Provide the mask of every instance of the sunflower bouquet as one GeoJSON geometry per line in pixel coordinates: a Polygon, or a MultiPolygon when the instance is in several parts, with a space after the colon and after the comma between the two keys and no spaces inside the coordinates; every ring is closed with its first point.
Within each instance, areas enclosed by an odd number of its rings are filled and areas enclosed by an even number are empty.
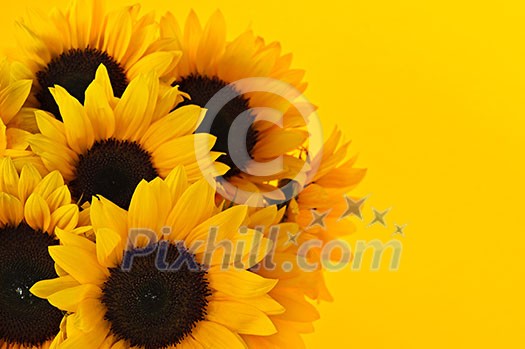
{"type": "Polygon", "coordinates": [[[267,43],[249,30],[228,41],[224,17],[217,11],[203,26],[193,11],[181,26],[175,14],[141,14],[139,4],[107,12],[101,0],[73,1],[66,10],[56,9],[47,14],[36,11],[15,23],[18,46],[0,61],[0,349],[59,348],[304,348],[302,334],[314,331],[312,323],[320,317],[313,302],[332,299],[323,280],[319,249],[302,247],[313,241],[325,243],[354,231],[351,218],[339,219],[345,208],[345,195],[360,182],[366,171],[354,167],[355,159],[348,156],[348,144],[338,129],[324,142],[316,109],[305,97],[304,71],[292,68],[292,54],[283,54],[279,43],[267,43]],[[322,213],[322,224],[312,224],[312,213],[322,213]],[[318,266],[305,270],[304,264],[318,266]]]}

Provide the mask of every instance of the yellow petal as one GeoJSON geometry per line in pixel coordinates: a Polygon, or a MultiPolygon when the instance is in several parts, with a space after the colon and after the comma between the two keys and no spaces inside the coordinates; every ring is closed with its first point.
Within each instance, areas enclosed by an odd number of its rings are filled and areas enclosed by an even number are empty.
{"type": "Polygon", "coordinates": [[[216,267],[210,270],[214,272],[208,273],[208,277],[211,287],[212,287],[228,295],[235,297],[245,298],[262,296],[274,288],[278,280],[266,279],[252,272],[244,270],[225,270],[221,271],[218,267],[216,267]]]}
{"type": "Polygon", "coordinates": [[[14,226],[18,226],[24,217],[24,212],[22,204],[17,198],[13,196],[6,193],[0,192],[0,226],[9,225],[14,226]]]}
{"type": "MultiPolygon", "coordinates": [[[[205,348],[228,349],[246,349],[247,347],[245,343],[240,336],[236,334],[224,326],[214,322],[208,321],[200,321],[194,330],[193,337],[199,341],[203,346],[205,348]]],[[[230,313],[230,315],[234,315],[234,313],[230,313]]]]}
{"type": "Polygon", "coordinates": [[[68,338],[64,341],[59,349],[99,348],[106,339],[110,330],[109,325],[105,325],[103,326],[95,326],[92,331],[88,333],[84,333],[80,331],[80,333],[76,335],[69,335],[70,331],[68,329],[68,338]]]}
{"type": "Polygon", "coordinates": [[[71,33],[72,44],[76,47],[86,47],[92,44],[92,39],[91,32],[99,29],[98,25],[100,20],[95,17],[97,13],[96,10],[100,5],[100,1],[84,1],[80,0],[71,3],[68,9],[67,14],[68,18],[66,23],[69,24],[71,33]]]}
{"type": "Polygon", "coordinates": [[[132,36],[132,24],[131,17],[128,11],[119,11],[108,17],[105,33],[104,43],[103,49],[118,62],[122,59],[126,52],[132,36]]]}
{"type": "Polygon", "coordinates": [[[27,149],[29,145],[28,141],[32,134],[24,130],[17,128],[11,127],[6,130],[7,147],[14,150],[18,150],[22,151],[27,149]]]}
{"type": "Polygon", "coordinates": [[[18,113],[22,106],[25,102],[28,96],[31,89],[32,84],[32,80],[20,80],[12,83],[6,88],[0,92],[0,109],[2,112],[2,118],[7,125],[14,116],[18,113]]]}
{"type": "Polygon", "coordinates": [[[123,248],[121,236],[116,232],[110,229],[106,228],[101,228],[96,231],[96,250],[98,262],[103,265],[109,268],[116,267],[119,261],[119,255],[121,258],[122,254],[123,248]]]}
{"type": "Polygon", "coordinates": [[[55,211],[51,213],[51,220],[49,228],[49,232],[54,232],[55,228],[59,228],[67,231],[71,231],[77,226],[79,218],[79,210],[77,204],[70,204],[60,207],[55,211]]]}
{"type": "Polygon", "coordinates": [[[77,163],[78,159],[78,154],[73,151],[66,145],[58,143],[52,139],[40,134],[36,134],[29,137],[28,142],[34,152],[42,157],[47,158],[51,161],[58,157],[58,163],[53,164],[53,169],[58,168],[65,163],[66,164],[72,167],[77,163]],[[50,158],[47,154],[54,154],[55,156],[50,158]]]}
{"type": "Polygon", "coordinates": [[[283,314],[286,310],[286,308],[271,297],[270,295],[266,294],[257,297],[241,298],[233,296],[228,295],[220,291],[216,291],[214,294],[214,300],[233,300],[244,304],[248,304],[255,307],[263,312],[268,315],[278,315],[283,314]]]}
{"type": "Polygon", "coordinates": [[[203,111],[200,107],[193,105],[188,105],[177,109],[171,113],[154,123],[148,130],[142,139],[141,144],[147,149],[152,152],[168,141],[193,133],[197,127],[200,116],[203,111]]]}
{"type": "Polygon", "coordinates": [[[122,239],[127,239],[128,233],[127,220],[128,222],[128,212],[112,202],[101,196],[97,196],[92,199],[90,210],[91,223],[94,229],[108,228],[118,233],[122,239]]]}
{"type": "Polygon", "coordinates": [[[143,228],[152,230],[160,236],[161,228],[165,225],[169,211],[172,207],[170,194],[168,188],[164,182],[158,178],[149,183],[143,180],[137,187],[131,201],[128,216],[128,227],[131,229],[143,228]]]}
{"type": "Polygon", "coordinates": [[[81,226],[87,226],[91,224],[90,217],[90,209],[88,208],[86,208],[79,212],[79,221],[78,225],[81,226]]]}
{"type": "Polygon", "coordinates": [[[197,54],[198,46],[202,33],[202,28],[196,13],[192,10],[189,14],[185,24],[183,40],[183,45],[186,49],[185,54],[185,60],[188,65],[185,69],[192,71],[196,69],[197,54]]]}
{"type": "Polygon", "coordinates": [[[0,166],[0,191],[16,196],[18,192],[19,177],[17,171],[13,162],[10,158],[5,158],[2,162],[0,166]]]}
{"type": "Polygon", "coordinates": [[[241,334],[263,335],[262,336],[275,334],[277,330],[268,316],[254,306],[233,301],[212,301],[208,304],[207,313],[208,320],[216,322],[228,327],[241,334]]]}
{"type": "Polygon", "coordinates": [[[146,113],[148,106],[150,92],[146,83],[147,80],[145,76],[140,76],[129,84],[122,97],[115,108],[115,132],[114,136],[119,139],[132,140],[139,140],[143,133],[151,123],[151,115],[149,115],[150,119],[146,113]]]}
{"type": "Polygon", "coordinates": [[[46,200],[50,209],[51,213],[52,212],[56,211],[59,207],[71,204],[71,194],[68,187],[65,185],[57,189],[52,193],[50,195],[46,200]]]}
{"type": "Polygon", "coordinates": [[[258,140],[253,150],[254,155],[259,159],[273,159],[276,157],[296,149],[307,139],[308,134],[297,130],[283,130],[276,127],[277,131],[272,132],[258,140]]]}
{"type": "Polygon", "coordinates": [[[358,184],[364,177],[367,171],[366,169],[353,168],[350,166],[347,167],[335,168],[324,176],[324,177],[319,179],[316,183],[323,186],[339,188],[351,188],[358,184]]]}
{"type": "Polygon", "coordinates": [[[203,179],[191,185],[184,193],[175,205],[167,219],[167,225],[172,227],[172,232],[171,239],[179,240],[183,240],[192,229],[213,215],[215,208],[215,188],[203,179]]]}
{"type": "MultiPolygon", "coordinates": [[[[195,339],[189,336],[187,336],[184,340],[179,346],[175,347],[175,349],[179,349],[180,347],[186,349],[205,349],[205,347],[195,339]]],[[[172,349],[174,348],[169,348],[172,349]]]]}
{"type": "Polygon", "coordinates": [[[181,56],[176,52],[170,51],[166,51],[162,52],[158,52],[152,53],[144,57],[136,63],[129,69],[128,73],[130,77],[134,77],[143,72],[147,72],[151,71],[156,73],[159,77],[160,76],[164,75],[167,70],[172,64],[173,60],[177,59],[181,56]]]}
{"type": "Polygon", "coordinates": [[[212,228],[217,232],[216,241],[231,240],[239,229],[240,225],[245,221],[247,212],[247,206],[239,205],[228,209],[215,215],[203,222],[192,230],[185,240],[189,242],[190,245],[196,240],[206,241],[212,228]]]}
{"type": "MultiPolygon", "coordinates": [[[[154,44],[148,44],[154,42],[157,38],[157,27],[152,22],[148,22],[152,19],[147,19],[143,16],[142,24],[135,24],[135,29],[133,33],[134,42],[137,45],[132,45],[128,50],[126,54],[121,61],[121,65],[129,68],[135,64],[139,60],[140,60],[153,45],[154,44]]],[[[128,78],[132,79],[137,76],[128,74],[128,78]]]]}
{"type": "Polygon", "coordinates": [[[224,77],[226,81],[236,81],[243,77],[250,76],[258,76],[252,73],[254,48],[253,46],[254,36],[251,31],[247,31],[228,44],[225,53],[222,57],[220,62],[218,65],[218,75],[224,77]],[[236,68],[238,67],[246,67],[242,71],[236,68]]]}
{"type": "Polygon", "coordinates": [[[168,90],[163,93],[161,97],[157,100],[157,104],[155,110],[154,116],[154,121],[158,121],[158,119],[164,117],[170,113],[175,107],[177,105],[185,98],[189,98],[189,95],[183,92],[179,91],[178,85],[167,89],[168,90]]]}
{"type": "Polygon", "coordinates": [[[26,202],[24,209],[24,214],[26,222],[29,226],[35,230],[48,231],[49,226],[51,221],[51,215],[50,210],[46,202],[41,195],[37,193],[32,193],[29,197],[26,202]]]}
{"type": "Polygon", "coordinates": [[[79,154],[83,154],[93,145],[94,139],[94,133],[93,128],[85,112],[84,108],[76,98],[72,96],[63,88],[57,85],[55,88],[51,88],[50,90],[56,101],[59,107],[64,124],[66,137],[69,147],[79,154]]]}
{"type": "Polygon", "coordinates": [[[201,153],[198,158],[197,162],[189,163],[191,164],[184,166],[189,180],[191,182],[203,177],[215,177],[223,175],[230,169],[228,166],[221,163],[215,162],[223,153],[216,152],[212,152],[206,153],[201,153]]]}
{"type": "Polygon", "coordinates": [[[29,164],[23,167],[21,171],[19,183],[18,188],[18,197],[24,204],[26,200],[36,187],[42,178],[40,174],[36,168],[33,165],[29,164]]]}
{"type": "Polygon", "coordinates": [[[64,185],[64,180],[58,171],[53,171],[44,177],[40,183],[36,187],[34,192],[40,194],[43,198],[47,200],[52,193],[57,189],[64,185]]]}
{"type": "Polygon", "coordinates": [[[179,166],[172,170],[166,178],[165,181],[171,192],[171,198],[173,203],[176,203],[180,198],[184,192],[189,186],[187,177],[183,166],[179,166]]]}
{"type": "Polygon", "coordinates": [[[67,145],[67,140],[65,134],[65,128],[63,123],[58,120],[53,116],[45,111],[37,110],[35,112],[35,116],[38,127],[41,133],[50,139],[62,145],[67,145]]]}
{"type": "Polygon", "coordinates": [[[25,51],[27,54],[31,54],[33,58],[37,61],[36,63],[46,66],[44,65],[51,60],[51,58],[49,50],[38,36],[25,25],[17,20],[14,33],[16,38],[17,38],[17,42],[22,42],[26,43],[20,48],[25,51]]]}
{"type": "Polygon", "coordinates": [[[209,20],[205,27],[197,50],[196,61],[197,71],[204,74],[208,73],[208,69],[216,62],[212,60],[216,57],[220,57],[225,48],[226,38],[226,24],[223,15],[218,11],[216,11],[209,20]]]}
{"type": "Polygon", "coordinates": [[[49,302],[56,307],[62,310],[73,312],[76,311],[79,304],[86,299],[90,299],[99,297],[102,292],[100,288],[94,285],[90,284],[85,284],[73,287],[62,290],[50,295],[48,298],[49,302]]]}
{"type": "Polygon", "coordinates": [[[189,135],[174,139],[165,143],[160,146],[151,154],[154,161],[155,168],[159,169],[159,174],[165,177],[174,167],[181,165],[188,167],[197,163],[197,161],[203,161],[203,164],[213,163],[213,160],[210,160],[210,151],[214,144],[216,139],[215,137],[209,134],[199,133],[200,134],[189,135]]]}
{"type": "Polygon", "coordinates": [[[0,117],[0,156],[4,156],[7,146],[6,126],[0,117]]]}
{"type": "Polygon", "coordinates": [[[268,227],[273,224],[275,219],[277,215],[277,208],[274,204],[274,206],[270,206],[262,209],[256,212],[250,216],[250,227],[256,228],[254,227],[261,226],[268,227]]]}
{"type": "Polygon", "coordinates": [[[110,101],[110,105],[113,107],[118,100],[114,95],[113,89],[111,83],[107,69],[102,63],[97,69],[95,76],[94,83],[100,88],[104,91],[105,96],[104,100],[110,101]]]}
{"type": "Polygon", "coordinates": [[[240,298],[236,299],[240,302],[249,304],[254,306],[258,309],[269,315],[278,315],[283,313],[287,310],[269,295],[265,295],[252,299],[247,299],[247,300],[240,298]]]}
{"type": "Polygon", "coordinates": [[[55,153],[47,152],[43,152],[38,154],[41,158],[41,160],[45,167],[49,171],[59,171],[59,173],[63,175],[63,177],[69,181],[73,180],[75,176],[75,171],[74,166],[69,163],[68,164],[68,160],[55,153]]]}
{"type": "Polygon", "coordinates": [[[106,309],[101,303],[99,299],[88,298],[84,300],[79,304],[76,312],[70,320],[74,322],[74,326],[80,330],[84,332],[88,332],[92,331],[95,327],[100,325],[103,320],[106,313],[106,309]]]}
{"type": "Polygon", "coordinates": [[[87,238],[76,234],[73,232],[66,231],[62,229],[58,228],[54,231],[61,244],[67,246],[73,246],[77,247],[94,254],[96,251],[95,243],[87,238]]]}
{"type": "Polygon", "coordinates": [[[241,231],[234,239],[239,247],[236,249],[235,260],[236,264],[242,265],[242,268],[246,269],[252,267],[262,260],[267,255],[272,251],[273,243],[270,239],[264,238],[262,232],[252,229],[248,229],[241,231]]]}
{"type": "Polygon", "coordinates": [[[305,299],[303,295],[297,292],[293,293],[287,292],[272,292],[272,296],[276,301],[285,306],[286,312],[280,315],[279,314],[279,319],[291,321],[310,322],[318,320],[320,316],[316,308],[309,302],[305,299]]]}
{"type": "MultiPolygon", "coordinates": [[[[105,80],[99,81],[98,82],[96,77],[95,80],[87,87],[85,94],[85,100],[84,104],[87,116],[93,126],[95,140],[107,139],[113,136],[115,129],[115,118],[113,110],[107,97],[107,87],[103,85],[105,80]]],[[[107,69],[101,64],[97,71],[97,76],[105,74],[107,75],[107,69]]]]}
{"type": "Polygon", "coordinates": [[[36,283],[31,287],[30,291],[38,297],[46,299],[51,295],[57,292],[70,288],[75,287],[81,285],[72,277],[68,275],[48,280],[43,280],[36,283]]]}
{"type": "Polygon", "coordinates": [[[95,284],[99,285],[103,283],[109,274],[107,269],[99,264],[95,255],[81,248],[74,246],[49,246],[49,252],[54,261],[63,269],[81,283],[84,284],[95,284]]]}

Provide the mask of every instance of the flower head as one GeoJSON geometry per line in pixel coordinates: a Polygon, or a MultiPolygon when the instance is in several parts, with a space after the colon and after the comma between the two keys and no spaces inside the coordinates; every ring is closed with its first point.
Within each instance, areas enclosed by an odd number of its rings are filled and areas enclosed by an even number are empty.
{"type": "Polygon", "coordinates": [[[251,264],[253,250],[251,242],[257,234],[254,230],[238,230],[246,220],[247,206],[235,206],[222,212],[215,205],[215,191],[204,179],[190,185],[183,168],[177,168],[164,180],[158,178],[150,182],[142,181],[135,192],[129,210],[124,210],[103,197],[92,200],[91,219],[96,237],[96,243],[86,238],[70,234],[64,237],[62,245],[50,247],[50,254],[59,267],[66,272],[61,277],[37,283],[31,290],[34,294],[47,299],[60,309],[69,312],[67,338],[64,343],[63,348],[96,348],[116,345],[123,348],[183,348],[225,346],[232,348],[244,348],[245,344],[240,335],[272,335],[277,329],[267,316],[268,306],[275,307],[275,302],[268,302],[268,293],[276,284],[275,280],[267,279],[246,270],[264,256],[264,250],[256,250],[257,257],[251,264]],[[209,253],[215,242],[222,245],[230,243],[235,247],[235,258],[229,258],[227,252],[209,253]],[[214,227],[216,241],[209,242],[210,227],[214,227]],[[239,269],[234,265],[241,261],[247,264],[239,269]]]}
{"type": "MultiPolygon", "coordinates": [[[[46,167],[50,170],[59,170],[69,185],[75,200],[81,203],[89,201],[93,195],[102,195],[124,208],[128,208],[133,192],[140,181],[144,179],[150,181],[158,176],[165,178],[172,169],[180,165],[185,167],[189,180],[194,181],[206,174],[197,163],[197,157],[208,156],[214,142],[214,137],[208,134],[193,134],[203,111],[199,106],[187,106],[170,112],[181,99],[181,95],[177,88],[170,88],[163,93],[159,92],[159,80],[154,73],[142,75],[131,81],[121,98],[114,98],[107,69],[101,65],[94,80],[86,91],[86,98],[84,106],[59,85],[51,90],[63,117],[63,122],[60,122],[44,111],[36,111],[36,118],[41,134],[34,135],[29,141],[35,153],[41,156],[46,167]]],[[[221,154],[211,153],[211,158],[216,158],[221,154]]],[[[215,166],[212,161],[208,167],[215,166]]]]}

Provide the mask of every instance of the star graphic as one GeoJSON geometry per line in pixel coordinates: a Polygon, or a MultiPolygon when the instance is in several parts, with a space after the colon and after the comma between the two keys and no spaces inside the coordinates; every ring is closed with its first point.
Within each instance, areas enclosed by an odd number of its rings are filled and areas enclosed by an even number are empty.
{"type": "Polygon", "coordinates": [[[347,207],[346,211],[342,214],[339,220],[341,220],[349,216],[353,215],[357,217],[362,220],[363,219],[361,211],[361,208],[364,203],[368,198],[368,197],[361,198],[360,200],[356,201],[346,195],[344,196],[346,201],[347,207]]]}
{"type": "Polygon", "coordinates": [[[389,208],[381,212],[374,208],[372,208],[374,215],[374,219],[367,225],[370,226],[371,226],[377,223],[378,223],[386,227],[385,217],[386,215],[391,209],[389,208]]]}
{"type": "Polygon", "coordinates": [[[394,233],[391,235],[395,235],[398,234],[402,236],[404,236],[404,229],[406,228],[407,224],[402,225],[394,224],[394,225],[396,229],[394,233]]]}
{"type": "Polygon", "coordinates": [[[285,243],[285,247],[286,247],[292,244],[296,246],[298,246],[298,238],[301,233],[302,232],[298,232],[295,234],[288,232],[287,231],[288,239],[285,243]]]}
{"type": "Polygon", "coordinates": [[[309,226],[310,227],[312,227],[316,225],[320,226],[322,229],[326,229],[326,224],[324,220],[328,215],[330,213],[331,209],[326,211],[323,213],[321,213],[315,209],[311,209],[311,211],[313,219],[309,226]]]}

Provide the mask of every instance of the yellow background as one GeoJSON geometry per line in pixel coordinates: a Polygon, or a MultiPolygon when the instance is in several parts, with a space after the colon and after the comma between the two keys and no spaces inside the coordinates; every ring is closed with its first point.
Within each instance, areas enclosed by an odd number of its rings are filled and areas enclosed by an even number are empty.
{"type": "MultiPolygon", "coordinates": [[[[393,223],[407,224],[405,237],[399,237],[404,247],[400,271],[345,271],[328,275],[328,282],[336,299],[335,303],[321,304],[322,320],[316,324],[316,333],[306,337],[310,348],[525,348],[525,257],[525,169],[525,9],[522,1],[489,1],[355,0],[334,2],[269,0],[261,1],[196,1],[152,0],[142,2],[147,9],[172,10],[184,16],[192,6],[205,19],[218,7],[226,14],[231,36],[250,26],[268,40],[280,40],[285,50],[295,53],[294,67],[306,69],[310,85],[306,95],[316,104],[327,129],[337,122],[354,141],[352,150],[360,155],[359,165],[370,169],[367,177],[356,194],[371,195],[365,207],[365,220],[371,220],[371,207],[393,209],[387,216],[388,228],[367,228],[364,222],[351,240],[380,238],[388,242],[394,229],[393,223]]],[[[3,1],[0,16],[3,44],[12,44],[11,22],[25,7],[63,5],[66,1],[3,1]]],[[[119,0],[111,3],[118,5],[130,2],[119,0]]]]}

